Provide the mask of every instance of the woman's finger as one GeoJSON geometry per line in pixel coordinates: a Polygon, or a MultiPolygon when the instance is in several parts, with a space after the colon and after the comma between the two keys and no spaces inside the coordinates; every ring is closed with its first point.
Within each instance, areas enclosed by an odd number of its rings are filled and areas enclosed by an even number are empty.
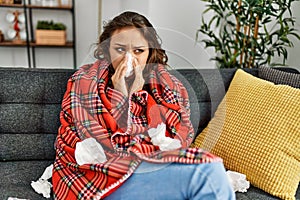
{"type": "Polygon", "coordinates": [[[143,77],[143,72],[144,66],[140,65],[137,59],[135,57],[133,61],[133,66],[135,73],[135,78],[132,85],[130,89],[130,96],[133,93],[138,91],[142,89],[145,81],[143,77]]]}
{"type": "Polygon", "coordinates": [[[127,66],[127,58],[125,55],[119,64],[116,68],[115,71],[115,75],[119,78],[120,78],[124,77],[126,72],[127,66]]]}
{"type": "Polygon", "coordinates": [[[133,65],[134,71],[137,77],[137,75],[142,75],[142,73],[144,68],[145,67],[141,65],[138,61],[138,59],[134,58],[133,61],[133,65]]]}

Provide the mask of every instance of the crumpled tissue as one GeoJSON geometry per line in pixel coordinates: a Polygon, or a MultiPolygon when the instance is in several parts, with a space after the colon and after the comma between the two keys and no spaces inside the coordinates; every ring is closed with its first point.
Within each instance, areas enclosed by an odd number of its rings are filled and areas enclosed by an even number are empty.
{"type": "Polygon", "coordinates": [[[226,173],[229,178],[235,192],[247,192],[247,190],[250,186],[250,182],[246,180],[246,175],[233,171],[228,170],[226,173]]]}
{"type": "Polygon", "coordinates": [[[127,68],[126,72],[125,77],[127,77],[133,74],[133,67],[132,63],[133,59],[132,53],[131,55],[129,52],[126,52],[127,62],[127,68]]]}
{"type": "Polygon", "coordinates": [[[47,167],[41,177],[36,181],[32,181],[31,184],[32,188],[39,194],[41,194],[46,198],[50,198],[50,196],[52,185],[51,183],[46,180],[50,179],[52,177],[52,173],[53,165],[52,163],[51,165],[47,167]]]}
{"type": "Polygon", "coordinates": [[[106,154],[105,156],[104,150],[100,143],[97,142],[95,138],[87,138],[82,141],[77,143],[76,145],[75,152],[75,157],[76,161],[79,165],[88,164],[93,164],[102,163],[106,161],[107,161],[106,154]]]}
{"type": "Polygon", "coordinates": [[[151,128],[148,130],[148,134],[151,138],[151,142],[155,145],[159,146],[160,150],[165,151],[169,150],[173,150],[181,147],[181,144],[179,140],[168,137],[165,136],[166,129],[166,125],[163,123],[160,124],[156,127],[158,128],[151,128]]]}

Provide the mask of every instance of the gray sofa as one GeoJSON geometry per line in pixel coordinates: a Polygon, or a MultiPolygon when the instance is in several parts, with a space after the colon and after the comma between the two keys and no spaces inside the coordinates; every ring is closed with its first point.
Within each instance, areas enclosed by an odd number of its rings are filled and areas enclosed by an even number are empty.
{"type": "MultiPolygon", "coordinates": [[[[70,69],[40,69],[8,68],[0,67],[0,169],[0,199],[6,200],[9,197],[14,197],[33,200],[40,199],[44,199],[42,195],[36,194],[30,185],[31,181],[37,180],[42,174],[45,168],[53,162],[55,154],[53,146],[59,125],[59,114],[61,101],[66,88],[66,84],[69,77],[74,71],[70,69]]],[[[191,118],[194,126],[198,133],[206,126],[224,95],[234,74],[236,69],[203,69],[199,70],[193,69],[183,69],[172,72],[187,86],[191,99],[192,113],[191,118]]],[[[259,200],[263,199],[270,200],[277,199],[255,187],[251,186],[247,193],[237,193],[237,199],[244,200],[252,199],[259,200]]],[[[245,70],[256,76],[258,75],[258,69],[247,69],[245,70]]],[[[296,199],[300,199],[300,187],[297,191],[296,199]]]]}

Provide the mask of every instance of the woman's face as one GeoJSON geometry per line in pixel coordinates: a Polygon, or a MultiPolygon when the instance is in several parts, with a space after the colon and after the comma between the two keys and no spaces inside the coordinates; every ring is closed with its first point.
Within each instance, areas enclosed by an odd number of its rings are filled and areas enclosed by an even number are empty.
{"type": "Polygon", "coordinates": [[[110,43],[109,51],[112,64],[113,68],[116,69],[119,65],[121,61],[125,58],[126,52],[131,53],[132,57],[137,59],[138,63],[143,66],[145,66],[146,65],[149,53],[149,46],[147,41],[138,29],[134,27],[124,27],[126,28],[119,29],[113,32],[110,43]]]}

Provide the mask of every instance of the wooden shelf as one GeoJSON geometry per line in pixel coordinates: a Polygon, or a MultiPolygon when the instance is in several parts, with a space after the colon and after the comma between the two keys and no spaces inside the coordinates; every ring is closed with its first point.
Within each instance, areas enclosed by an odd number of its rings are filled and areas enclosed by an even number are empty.
{"type": "Polygon", "coordinates": [[[0,4],[0,7],[5,7],[18,8],[22,8],[25,6],[22,4],[0,4]]]}
{"type": "Polygon", "coordinates": [[[19,47],[17,46],[22,47],[23,47],[27,45],[26,41],[25,41],[21,43],[10,41],[2,41],[4,42],[0,42],[0,46],[13,47],[19,47]]]}
{"type": "MultiPolygon", "coordinates": [[[[66,6],[48,6],[32,5],[25,5],[26,8],[37,9],[47,9],[52,10],[50,9],[57,10],[71,10],[74,8],[70,5],[66,6]]],[[[22,4],[0,4],[0,7],[5,7],[18,8],[22,8],[25,6],[22,4]]]]}
{"type": "Polygon", "coordinates": [[[52,10],[50,9],[57,10],[71,10],[74,8],[70,5],[71,6],[46,6],[32,5],[28,5],[25,7],[33,9],[47,9],[52,10]]]}
{"type": "Polygon", "coordinates": [[[35,47],[54,47],[58,48],[56,47],[72,48],[74,47],[74,43],[71,41],[67,41],[65,45],[51,45],[53,44],[49,45],[45,44],[39,45],[41,44],[37,44],[34,42],[30,42],[30,46],[35,47]]]}
{"type": "MultiPolygon", "coordinates": [[[[44,45],[37,44],[34,42],[30,42],[29,46],[34,47],[53,47],[58,48],[56,47],[68,48],[72,48],[74,47],[74,43],[72,41],[68,41],[65,45],[52,45],[42,44],[44,45]]],[[[27,45],[26,41],[25,41],[21,43],[19,43],[11,41],[2,41],[4,42],[0,42],[0,46],[13,47],[19,47],[17,46],[23,47],[27,45]]]]}
{"type": "Polygon", "coordinates": [[[71,4],[59,6],[47,6],[28,4],[30,0],[27,1],[23,0],[23,4],[8,4],[0,3],[0,8],[24,9],[25,18],[26,18],[25,28],[26,32],[30,37],[26,39],[26,41],[19,42],[11,40],[6,40],[0,43],[0,47],[6,48],[7,47],[11,47],[20,48],[18,47],[26,48],[29,68],[36,68],[36,57],[35,52],[40,48],[69,48],[73,50],[73,64],[76,69],[76,38],[75,29],[76,31],[75,24],[76,26],[75,17],[75,0],[71,0],[70,3],[71,4]],[[40,9],[45,11],[47,10],[51,12],[55,10],[62,11],[68,11],[71,13],[72,25],[72,37],[71,41],[67,41],[65,45],[41,44],[37,44],[34,32],[33,23],[33,19],[35,11],[40,9]]]}

